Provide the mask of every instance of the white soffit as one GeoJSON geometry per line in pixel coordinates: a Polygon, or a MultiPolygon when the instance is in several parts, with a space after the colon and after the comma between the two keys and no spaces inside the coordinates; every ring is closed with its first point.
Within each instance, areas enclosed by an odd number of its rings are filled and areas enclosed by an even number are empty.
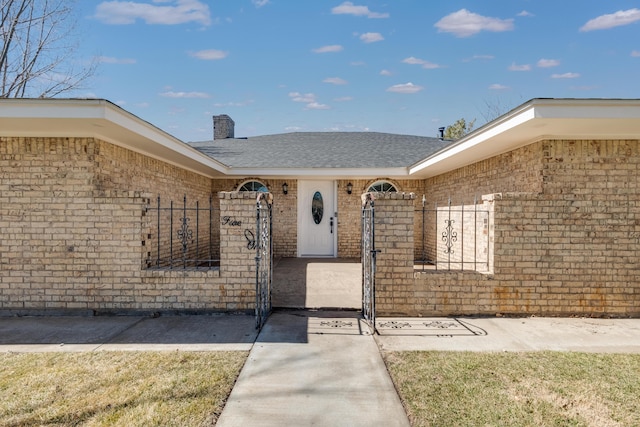
{"type": "Polygon", "coordinates": [[[640,100],[598,100],[594,99],[576,100],[550,99],[546,100],[533,100],[476,130],[455,143],[410,167],[410,176],[420,178],[435,176],[515,149],[543,139],[570,139],[574,140],[597,139],[640,139],[640,100]]]}
{"type": "Polygon", "coordinates": [[[100,139],[145,155],[189,170],[210,177],[220,177],[229,170],[226,166],[203,154],[174,137],[105,100],[65,99],[6,99],[0,101],[0,136],[15,137],[90,137],[100,139]]]}

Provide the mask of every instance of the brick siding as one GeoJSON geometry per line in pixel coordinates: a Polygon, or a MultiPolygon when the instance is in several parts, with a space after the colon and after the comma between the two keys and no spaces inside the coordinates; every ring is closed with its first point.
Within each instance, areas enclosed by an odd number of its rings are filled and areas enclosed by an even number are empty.
{"type": "MultiPolygon", "coordinates": [[[[393,180],[401,193],[380,196],[376,204],[380,250],[377,300],[380,314],[432,315],[515,314],[607,316],[640,316],[640,142],[636,140],[607,141],[543,140],[426,180],[393,180]],[[429,204],[466,203],[485,196],[493,211],[489,235],[492,260],[490,273],[467,271],[414,272],[413,265],[422,232],[415,209],[420,207],[423,193],[429,204]]],[[[104,311],[135,310],[251,310],[254,304],[255,254],[248,250],[243,227],[255,227],[255,192],[235,193],[238,184],[253,178],[211,179],[109,143],[91,138],[1,138],[0,148],[0,309],[13,312],[59,310],[104,311]],[[215,238],[220,240],[221,269],[205,271],[162,271],[145,269],[145,261],[155,246],[146,209],[159,194],[163,200],[207,200],[212,193],[220,214],[232,216],[243,226],[231,228],[217,225],[215,238]]],[[[374,180],[338,180],[338,257],[360,258],[360,196],[374,180]],[[345,188],[350,181],[354,189],[349,196],[345,188]]],[[[274,195],[274,256],[297,256],[297,180],[287,180],[288,195],[282,194],[283,179],[261,180],[274,195]]]]}
{"type": "MultiPolygon", "coordinates": [[[[158,271],[144,269],[144,262],[153,239],[149,236],[145,214],[151,198],[158,194],[167,199],[182,199],[183,195],[197,199],[208,198],[213,187],[210,179],[108,143],[88,138],[3,138],[0,144],[0,310],[13,313],[43,311],[113,311],[252,310],[255,299],[255,251],[248,250],[245,236],[239,233],[228,235],[221,249],[221,270],[199,271],[158,271]]],[[[255,228],[255,192],[232,196],[222,192],[218,205],[226,215],[237,217],[242,224],[255,228]]]]}
{"type": "Polygon", "coordinates": [[[406,314],[435,315],[486,314],[616,316],[640,316],[640,310],[640,175],[640,141],[594,141],[546,140],[426,181],[430,197],[443,199],[450,196],[455,200],[469,199],[479,192],[502,193],[494,202],[494,273],[489,275],[471,272],[435,272],[415,273],[413,297],[410,303],[395,310],[406,314]]]}

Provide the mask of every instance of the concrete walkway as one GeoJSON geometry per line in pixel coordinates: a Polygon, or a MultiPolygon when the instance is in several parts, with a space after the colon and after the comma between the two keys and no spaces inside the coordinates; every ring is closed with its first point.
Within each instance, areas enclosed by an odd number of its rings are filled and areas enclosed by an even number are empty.
{"type": "Polygon", "coordinates": [[[412,351],[417,350],[440,351],[491,351],[495,352],[512,351],[571,351],[597,353],[640,353],[640,319],[563,318],[535,317],[512,318],[504,317],[482,317],[478,318],[379,318],[377,323],[379,334],[376,338],[381,351],[412,351]]]}
{"type": "Polygon", "coordinates": [[[304,308],[342,308],[359,309],[362,305],[362,268],[359,260],[344,258],[282,258],[274,262],[272,293],[272,302],[274,307],[303,309],[304,308]]]}
{"type": "Polygon", "coordinates": [[[224,427],[250,425],[272,426],[299,425],[356,426],[363,425],[408,426],[407,418],[382,360],[381,352],[416,350],[441,351],[535,351],[546,350],[609,353],[640,353],[640,319],[536,318],[378,318],[378,335],[372,336],[356,311],[287,310],[274,312],[259,335],[255,332],[253,316],[238,315],[163,316],[158,318],[129,316],[97,317],[0,317],[0,352],[87,351],[159,351],[201,351],[250,350],[249,356],[217,424],[224,427]]]}
{"type": "Polygon", "coordinates": [[[379,352],[376,344],[367,327],[355,312],[280,311],[272,314],[259,336],[216,425],[226,427],[251,425],[270,426],[409,426],[408,420],[379,352]]]}
{"type": "Polygon", "coordinates": [[[254,316],[221,314],[216,315],[149,317],[131,316],[100,316],[96,317],[66,316],[0,317],[0,352],[75,352],[98,351],[165,351],[169,350],[194,351],[227,351],[232,350],[249,351],[256,339],[255,320],[254,316]]]}

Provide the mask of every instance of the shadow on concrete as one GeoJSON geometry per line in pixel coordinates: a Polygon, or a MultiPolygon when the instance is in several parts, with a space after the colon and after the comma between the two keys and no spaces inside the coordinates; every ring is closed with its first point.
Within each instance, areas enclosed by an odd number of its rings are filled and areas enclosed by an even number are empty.
{"type": "Polygon", "coordinates": [[[361,309],[362,292],[361,287],[361,265],[359,259],[339,258],[281,258],[274,263],[272,287],[272,305],[277,308],[314,309],[320,308],[329,309],[361,309]]]}
{"type": "Polygon", "coordinates": [[[309,342],[309,335],[370,335],[368,327],[362,322],[360,313],[356,311],[316,310],[275,309],[257,338],[256,343],[289,343],[304,344],[309,342]]]}
{"type": "Polygon", "coordinates": [[[484,336],[488,335],[487,331],[471,322],[471,319],[453,318],[378,318],[376,324],[377,331],[379,335],[392,336],[430,336],[443,337],[466,336],[484,336]]]}
{"type": "Polygon", "coordinates": [[[41,316],[9,317],[0,318],[0,345],[4,346],[53,344],[58,345],[124,345],[133,346],[156,345],[251,344],[256,340],[255,317],[247,315],[224,315],[215,315],[146,317],[122,316],[104,316],[90,317],[70,316],[48,317],[41,316]]]}

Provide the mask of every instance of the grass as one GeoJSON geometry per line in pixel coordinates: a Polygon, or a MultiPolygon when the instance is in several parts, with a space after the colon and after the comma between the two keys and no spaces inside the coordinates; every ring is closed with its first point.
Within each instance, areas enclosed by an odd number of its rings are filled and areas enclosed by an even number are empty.
{"type": "Polygon", "coordinates": [[[384,354],[385,360],[413,426],[640,426],[640,355],[606,354],[593,354],[565,352],[498,353],[445,352],[392,352],[384,354]]]}
{"type": "Polygon", "coordinates": [[[0,426],[110,426],[115,425],[138,426],[214,426],[248,353],[244,352],[177,352],[106,352],[78,353],[0,354],[0,426]]]}
{"type": "MultiPolygon", "coordinates": [[[[574,353],[570,352],[494,353],[459,352],[390,352],[383,355],[413,426],[640,426],[640,355],[574,353]]],[[[247,352],[177,352],[117,352],[21,354],[0,353],[0,426],[109,426],[116,425],[139,426],[213,426],[216,421],[247,356],[247,352]]]]}

